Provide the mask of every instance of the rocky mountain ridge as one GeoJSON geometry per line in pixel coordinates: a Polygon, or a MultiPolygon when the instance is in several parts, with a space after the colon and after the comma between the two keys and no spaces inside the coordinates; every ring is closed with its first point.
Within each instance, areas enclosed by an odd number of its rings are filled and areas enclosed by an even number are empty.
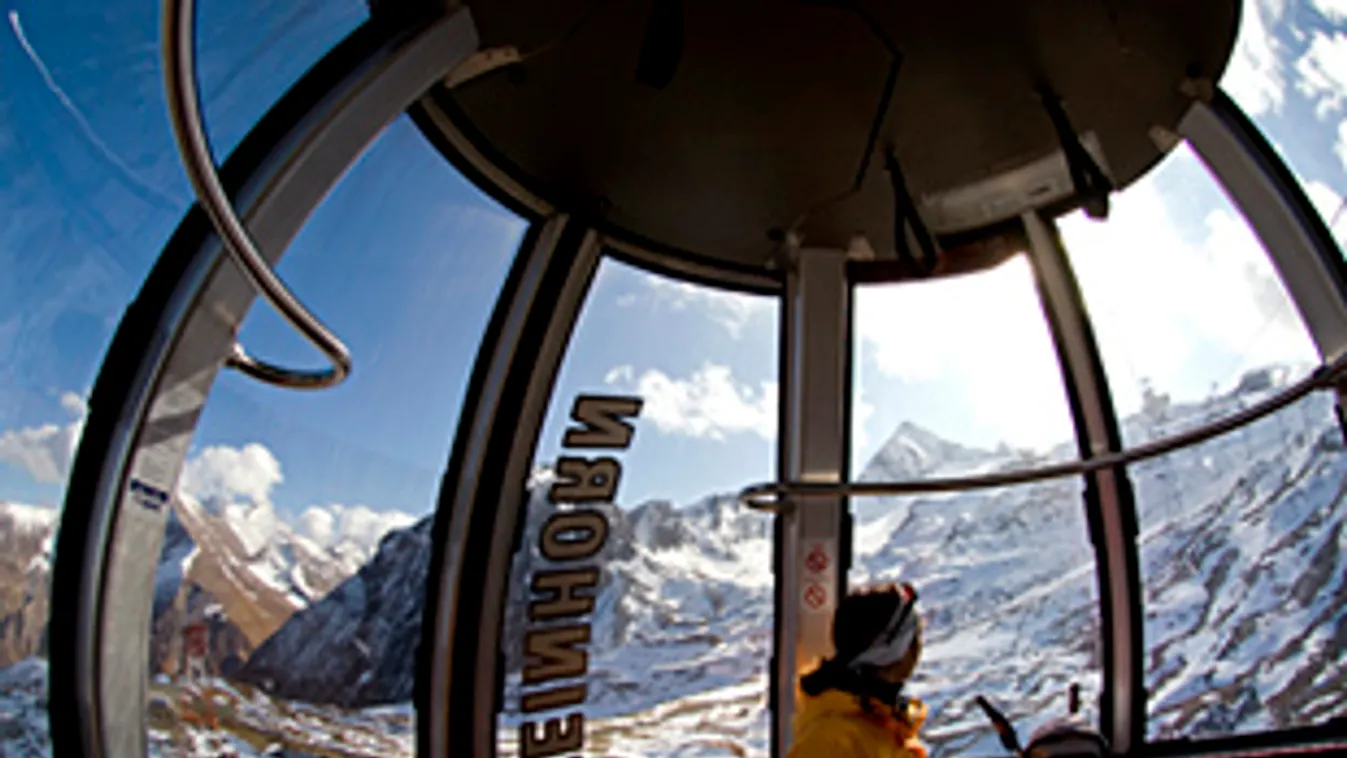
{"type": "MultiPolygon", "coordinates": [[[[383,534],[412,520],[400,514],[373,514],[354,509],[310,508],[296,526],[281,521],[267,506],[248,508],[234,504],[201,502],[182,492],[174,499],[155,576],[155,596],[151,620],[150,670],[155,673],[175,673],[181,662],[182,627],[191,620],[207,620],[211,628],[208,665],[214,672],[231,673],[296,611],[318,600],[372,557],[383,534]]],[[[45,633],[49,606],[51,559],[59,517],[58,509],[0,502],[0,668],[45,652],[45,633]]]]}

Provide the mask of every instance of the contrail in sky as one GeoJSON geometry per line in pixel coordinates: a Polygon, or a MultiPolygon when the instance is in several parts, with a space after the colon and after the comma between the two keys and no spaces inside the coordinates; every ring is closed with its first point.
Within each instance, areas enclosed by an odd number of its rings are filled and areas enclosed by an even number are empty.
{"type": "Polygon", "coordinates": [[[11,9],[8,14],[9,23],[17,40],[44,80],[48,88],[58,99],[75,120],[85,136],[109,162],[122,172],[126,179],[165,203],[170,208],[176,209],[181,203],[138,177],[134,170],[129,166],[100,138],[91,125],[71,99],[55,80],[50,71],[24,34],[17,11],[11,9]]]}

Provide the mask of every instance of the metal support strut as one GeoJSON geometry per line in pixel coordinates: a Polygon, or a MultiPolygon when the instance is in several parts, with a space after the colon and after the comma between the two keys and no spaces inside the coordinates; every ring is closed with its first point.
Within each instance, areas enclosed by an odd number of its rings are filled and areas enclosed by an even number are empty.
{"type": "MultiPolygon", "coordinates": [[[[794,249],[788,275],[782,322],[781,431],[779,438],[779,470],[785,477],[832,486],[846,479],[846,456],[850,290],[846,276],[846,254],[841,250],[794,249]]],[[[773,720],[772,755],[785,756],[790,748],[798,675],[815,662],[832,653],[831,623],[838,596],[846,587],[847,502],[830,491],[809,497],[809,507],[777,515],[775,547],[776,591],[774,661],[770,694],[773,720]]]]}

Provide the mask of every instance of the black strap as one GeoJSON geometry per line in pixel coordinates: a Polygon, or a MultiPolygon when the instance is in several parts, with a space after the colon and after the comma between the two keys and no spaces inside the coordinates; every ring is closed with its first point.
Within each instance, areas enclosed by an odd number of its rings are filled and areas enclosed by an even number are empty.
{"type": "Polygon", "coordinates": [[[867,670],[857,670],[836,659],[829,659],[802,680],[802,688],[807,695],[816,696],[831,689],[861,698],[863,703],[867,700],[879,703],[894,710],[896,714],[905,716],[910,700],[903,692],[904,685],[883,680],[867,670]]]}
{"type": "Polygon", "coordinates": [[[1081,143],[1062,105],[1062,99],[1048,86],[1040,85],[1039,90],[1041,99],[1053,126],[1066,159],[1076,194],[1083,200],[1086,212],[1091,218],[1100,219],[1107,218],[1109,210],[1109,195],[1115,187],[1081,143]]]}
{"type": "Polygon", "coordinates": [[[894,149],[890,145],[885,154],[885,169],[889,174],[895,202],[894,244],[900,262],[909,272],[917,276],[929,276],[936,268],[938,255],[934,239],[918,213],[908,188],[894,149]],[[909,225],[923,253],[923,261],[919,264],[914,258],[906,234],[909,225]]]}
{"type": "Polygon", "coordinates": [[[1022,750],[1017,733],[1007,717],[990,703],[985,697],[977,695],[976,702],[992,723],[997,732],[1003,746],[1013,754],[1017,756],[1022,755],[1022,750]]]}

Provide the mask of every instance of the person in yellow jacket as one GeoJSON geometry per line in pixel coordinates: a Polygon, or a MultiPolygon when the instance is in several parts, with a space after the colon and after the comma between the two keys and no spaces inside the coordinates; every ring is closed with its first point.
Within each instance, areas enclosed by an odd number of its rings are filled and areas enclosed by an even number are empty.
{"type": "Polygon", "coordinates": [[[851,593],[840,601],[834,614],[832,634],[835,654],[800,679],[801,704],[793,723],[794,739],[787,758],[926,758],[927,753],[917,734],[927,715],[926,704],[903,695],[903,687],[915,669],[921,653],[922,622],[915,606],[917,595],[910,583],[851,593]]]}

